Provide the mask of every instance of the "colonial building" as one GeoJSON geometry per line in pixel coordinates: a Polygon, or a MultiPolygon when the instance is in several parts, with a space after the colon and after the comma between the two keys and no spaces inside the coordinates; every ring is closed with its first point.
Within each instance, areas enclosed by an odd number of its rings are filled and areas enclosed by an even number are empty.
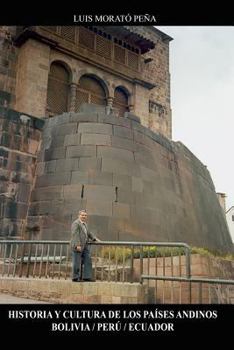
{"type": "Polygon", "coordinates": [[[2,36],[7,35],[8,45],[3,56],[6,64],[4,73],[9,73],[9,85],[0,90],[11,93],[10,107],[23,113],[27,113],[40,118],[50,117],[67,111],[79,112],[81,104],[85,102],[100,105],[115,110],[116,115],[123,116],[125,111],[130,111],[139,116],[143,125],[164,135],[171,138],[170,82],[169,69],[169,43],[172,38],[153,27],[94,27],[62,26],[44,27],[37,26],[35,27],[22,27],[12,28],[2,29],[2,36]],[[17,55],[17,70],[15,59],[17,55]],[[15,79],[11,79],[13,73],[15,79]]]}

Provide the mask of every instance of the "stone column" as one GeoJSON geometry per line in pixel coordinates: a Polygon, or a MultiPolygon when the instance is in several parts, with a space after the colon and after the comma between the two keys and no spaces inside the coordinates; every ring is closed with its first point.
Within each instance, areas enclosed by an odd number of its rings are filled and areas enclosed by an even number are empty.
{"type": "Polygon", "coordinates": [[[114,98],[112,97],[108,97],[107,100],[107,106],[111,108],[112,108],[113,104],[113,102],[114,98]]]}
{"type": "Polygon", "coordinates": [[[106,110],[107,114],[110,114],[113,108],[113,102],[114,98],[112,97],[108,97],[107,100],[107,105],[106,110]]]}
{"type": "Polygon", "coordinates": [[[70,102],[69,111],[71,112],[75,112],[76,99],[77,89],[77,84],[75,83],[71,83],[70,86],[70,102]]]}

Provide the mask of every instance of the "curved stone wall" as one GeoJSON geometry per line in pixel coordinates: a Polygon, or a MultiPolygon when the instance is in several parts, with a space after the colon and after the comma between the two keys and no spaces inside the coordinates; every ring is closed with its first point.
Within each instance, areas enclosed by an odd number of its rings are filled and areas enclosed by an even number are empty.
{"type": "Polygon", "coordinates": [[[142,126],[136,117],[130,114],[125,118],[118,118],[104,113],[104,109],[92,110],[91,106],[84,113],[68,113],[46,120],[41,151],[38,158],[37,175],[28,218],[28,229],[39,239],[70,239],[70,224],[77,216],[78,209],[86,208],[89,215],[89,226],[101,239],[112,240],[157,241],[177,241],[218,250],[230,250],[232,246],[225,219],[217,198],[212,180],[207,169],[183,144],[170,141],[162,136],[142,126]]]}

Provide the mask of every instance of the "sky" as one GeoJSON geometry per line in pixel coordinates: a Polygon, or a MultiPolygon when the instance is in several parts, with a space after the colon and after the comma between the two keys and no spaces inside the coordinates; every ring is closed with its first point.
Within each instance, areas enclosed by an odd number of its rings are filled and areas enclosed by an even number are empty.
{"type": "Polygon", "coordinates": [[[173,140],[182,142],[207,166],[212,178],[217,192],[226,193],[226,210],[234,205],[234,159],[232,155],[234,151],[234,47],[233,43],[234,35],[234,27],[228,26],[208,26],[204,27],[196,26],[158,26],[157,28],[175,39],[170,42],[171,99],[173,130],[173,140]]]}

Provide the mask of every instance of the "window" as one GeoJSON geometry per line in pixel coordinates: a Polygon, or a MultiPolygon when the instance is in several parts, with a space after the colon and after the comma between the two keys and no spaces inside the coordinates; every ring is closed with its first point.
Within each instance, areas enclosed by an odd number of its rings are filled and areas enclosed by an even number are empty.
{"type": "Polygon", "coordinates": [[[123,117],[125,112],[129,111],[128,102],[128,96],[126,92],[121,87],[117,87],[115,90],[114,95],[113,107],[119,110],[119,116],[123,117]]]}
{"type": "Polygon", "coordinates": [[[232,221],[234,221],[234,215],[232,215],[232,221]]]}
{"type": "Polygon", "coordinates": [[[51,64],[49,76],[48,80],[47,101],[47,109],[49,116],[51,116],[65,112],[68,110],[69,85],[69,74],[67,70],[61,63],[56,62],[51,64]]]}
{"type": "Polygon", "coordinates": [[[79,111],[80,107],[82,103],[91,103],[93,104],[105,106],[106,104],[106,94],[104,88],[103,88],[101,83],[95,78],[91,76],[85,75],[80,78],[79,85],[77,90],[76,103],[76,112],[79,111]]]}

